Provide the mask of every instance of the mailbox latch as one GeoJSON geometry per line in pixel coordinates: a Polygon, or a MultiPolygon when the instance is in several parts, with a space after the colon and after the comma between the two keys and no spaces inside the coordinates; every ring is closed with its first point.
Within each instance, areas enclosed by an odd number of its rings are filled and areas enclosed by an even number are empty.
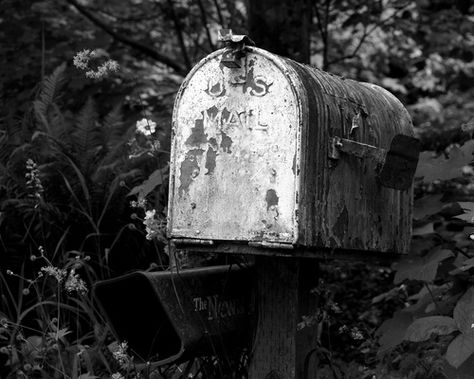
{"type": "Polygon", "coordinates": [[[224,43],[226,49],[222,56],[221,63],[225,66],[229,68],[241,68],[241,58],[245,56],[246,50],[246,46],[253,46],[256,44],[246,35],[233,35],[231,29],[221,29],[218,33],[218,40],[224,43]]]}
{"type": "Polygon", "coordinates": [[[330,159],[337,160],[341,158],[341,154],[346,154],[363,159],[373,159],[376,163],[376,174],[380,184],[386,187],[401,190],[406,190],[410,188],[413,180],[419,158],[420,144],[416,138],[400,134],[394,136],[388,151],[384,149],[351,140],[338,137],[331,138],[328,153],[330,159]]]}

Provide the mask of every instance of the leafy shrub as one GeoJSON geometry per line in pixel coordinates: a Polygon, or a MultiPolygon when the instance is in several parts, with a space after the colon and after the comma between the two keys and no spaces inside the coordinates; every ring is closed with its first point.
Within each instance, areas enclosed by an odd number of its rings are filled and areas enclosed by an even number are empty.
{"type": "Polygon", "coordinates": [[[7,367],[0,375],[9,377],[74,378],[92,378],[100,375],[120,377],[121,367],[112,356],[117,344],[110,339],[109,330],[92,300],[89,291],[94,282],[133,268],[146,268],[157,262],[167,266],[167,257],[164,251],[162,220],[166,202],[167,152],[161,149],[159,139],[167,135],[161,126],[146,134],[137,130],[133,122],[125,121],[120,103],[104,114],[99,113],[94,98],[90,98],[75,112],[65,98],[69,75],[66,64],[62,64],[41,83],[33,100],[25,110],[12,110],[12,117],[4,119],[0,127],[0,239],[2,251],[0,266],[9,270],[0,273],[0,357],[7,367]],[[153,222],[153,240],[145,240],[149,224],[153,222]],[[146,217],[145,198],[156,211],[146,217]],[[138,197],[139,208],[133,209],[129,202],[138,197]]]}
{"type": "MultiPolygon", "coordinates": [[[[474,347],[474,289],[472,285],[472,274],[474,267],[474,204],[471,200],[474,193],[474,173],[471,165],[474,141],[470,140],[462,146],[451,146],[444,156],[437,156],[431,152],[422,153],[418,167],[414,219],[414,234],[409,255],[395,264],[394,284],[406,286],[405,306],[382,324],[378,331],[380,346],[379,355],[389,371],[405,372],[410,377],[437,377],[429,375],[447,375],[451,377],[470,377],[472,370],[474,347]],[[417,365],[409,362],[415,358],[419,358],[417,365]]],[[[383,301],[391,292],[379,296],[377,301],[383,301]]]]}

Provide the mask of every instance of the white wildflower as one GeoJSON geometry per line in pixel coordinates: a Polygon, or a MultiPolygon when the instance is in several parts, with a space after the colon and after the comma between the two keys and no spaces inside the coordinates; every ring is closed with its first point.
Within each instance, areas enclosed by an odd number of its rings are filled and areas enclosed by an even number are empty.
{"type": "Polygon", "coordinates": [[[72,269],[69,274],[67,279],[65,283],[65,288],[68,293],[76,292],[80,294],[85,294],[88,290],[85,282],[80,278],[78,274],[76,274],[74,269],[72,269]]]}
{"type": "Polygon", "coordinates": [[[127,341],[125,341],[117,345],[117,350],[113,352],[113,356],[114,358],[120,365],[125,366],[130,360],[130,358],[127,353],[128,348],[128,344],[127,341]]]}
{"type": "Polygon", "coordinates": [[[357,327],[353,327],[350,331],[350,333],[351,337],[355,340],[363,340],[364,338],[363,334],[362,333],[357,327]]]}
{"type": "Polygon", "coordinates": [[[114,60],[107,60],[102,64],[95,70],[89,69],[85,74],[86,78],[97,79],[102,79],[108,75],[113,72],[117,72],[119,68],[119,67],[118,63],[114,60]]]}
{"type": "Polygon", "coordinates": [[[138,121],[137,121],[136,125],[137,131],[141,133],[146,136],[149,136],[155,132],[156,127],[156,123],[151,120],[144,118],[138,121]]]}
{"type": "Polygon", "coordinates": [[[42,267],[40,272],[44,272],[46,274],[50,276],[53,276],[58,282],[59,283],[66,277],[67,273],[67,271],[63,269],[60,269],[51,265],[47,266],[42,267]]]}
{"type": "Polygon", "coordinates": [[[117,72],[119,68],[119,65],[116,60],[108,59],[94,69],[90,67],[91,59],[94,58],[99,59],[100,57],[107,56],[107,54],[105,51],[85,49],[77,53],[73,59],[73,63],[76,68],[86,71],[85,76],[92,79],[102,79],[108,75],[113,72],[117,72]]]}
{"type": "Polygon", "coordinates": [[[130,202],[130,206],[134,208],[140,208],[145,209],[146,205],[146,199],[143,197],[139,197],[137,201],[132,201],[130,202]]]}
{"type": "Polygon", "coordinates": [[[28,195],[33,198],[37,201],[41,200],[44,189],[39,176],[39,170],[37,164],[31,159],[26,160],[26,167],[27,171],[25,175],[26,181],[26,187],[32,192],[28,195]]]}
{"type": "Polygon", "coordinates": [[[117,373],[112,374],[111,379],[125,379],[125,378],[121,373],[117,372],[117,373]]]}
{"type": "Polygon", "coordinates": [[[145,219],[142,221],[145,226],[146,230],[146,239],[151,240],[156,237],[158,237],[163,234],[166,224],[164,220],[156,217],[156,213],[156,210],[146,211],[145,215],[145,219]]]}
{"type": "Polygon", "coordinates": [[[88,49],[84,49],[76,54],[73,59],[73,65],[79,69],[86,70],[88,69],[89,62],[91,58],[95,57],[95,52],[88,49]]]}

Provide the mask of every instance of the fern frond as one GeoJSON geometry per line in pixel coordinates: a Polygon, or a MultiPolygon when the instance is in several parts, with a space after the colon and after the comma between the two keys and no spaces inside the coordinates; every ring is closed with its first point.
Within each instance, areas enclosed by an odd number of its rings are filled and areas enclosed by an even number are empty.
{"type": "Polygon", "coordinates": [[[50,128],[48,120],[48,112],[51,105],[56,103],[60,96],[60,91],[66,81],[65,71],[66,67],[66,63],[63,63],[55,69],[53,73],[45,78],[42,83],[40,92],[37,99],[34,102],[34,108],[36,117],[48,132],[50,132],[50,128]]]}
{"type": "Polygon", "coordinates": [[[96,158],[98,150],[102,147],[102,141],[99,130],[96,124],[97,122],[97,113],[94,102],[90,97],[79,113],[76,120],[75,131],[73,135],[73,141],[79,164],[82,169],[85,169],[91,162],[91,160],[96,158]]]}
{"type": "Polygon", "coordinates": [[[110,149],[121,143],[125,132],[124,127],[123,116],[121,108],[121,104],[117,104],[104,118],[103,125],[103,133],[105,145],[110,149]]]}

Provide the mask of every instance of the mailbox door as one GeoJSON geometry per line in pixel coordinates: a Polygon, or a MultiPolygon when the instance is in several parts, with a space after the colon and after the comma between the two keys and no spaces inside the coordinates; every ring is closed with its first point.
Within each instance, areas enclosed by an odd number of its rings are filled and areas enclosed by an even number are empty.
{"type": "Polygon", "coordinates": [[[290,78],[277,58],[253,48],[241,61],[241,68],[228,68],[221,64],[222,50],[212,54],[199,63],[188,76],[182,86],[176,100],[173,118],[174,141],[172,151],[169,214],[169,236],[175,238],[248,241],[262,241],[280,243],[294,243],[297,235],[297,204],[300,122],[300,107],[290,78]]]}

